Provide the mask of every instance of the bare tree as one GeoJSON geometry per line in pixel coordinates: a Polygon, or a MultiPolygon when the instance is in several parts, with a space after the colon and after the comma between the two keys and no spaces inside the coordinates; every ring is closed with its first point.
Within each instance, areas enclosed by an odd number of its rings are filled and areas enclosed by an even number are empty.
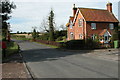
{"type": "Polygon", "coordinates": [[[47,32],[49,32],[49,28],[48,23],[45,19],[45,17],[41,23],[40,28],[39,26],[40,30],[40,31],[47,32]]]}

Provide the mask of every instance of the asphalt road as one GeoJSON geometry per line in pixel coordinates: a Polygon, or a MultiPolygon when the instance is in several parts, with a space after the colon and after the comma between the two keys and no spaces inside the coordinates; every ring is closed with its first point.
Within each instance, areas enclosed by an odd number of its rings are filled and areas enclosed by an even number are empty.
{"type": "Polygon", "coordinates": [[[111,61],[102,59],[98,59],[93,57],[86,57],[81,55],[81,54],[85,54],[88,52],[84,51],[78,52],[62,51],[60,50],[47,47],[47,46],[32,42],[22,41],[17,41],[21,48],[22,52],[21,52],[24,58],[24,59],[32,74],[35,78],[118,78],[118,62],[116,61],[111,61]]]}

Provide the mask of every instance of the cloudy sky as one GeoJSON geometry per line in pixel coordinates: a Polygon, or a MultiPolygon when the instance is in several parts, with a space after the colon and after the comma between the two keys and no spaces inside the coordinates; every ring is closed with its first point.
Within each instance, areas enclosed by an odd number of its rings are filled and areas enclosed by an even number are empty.
{"type": "MultiPolygon", "coordinates": [[[[108,1],[107,1],[105,0],[99,0],[99,3],[98,0],[10,0],[12,1],[16,4],[17,8],[15,9],[11,15],[13,17],[8,21],[12,24],[11,25],[12,32],[22,31],[23,32],[28,32],[32,31],[32,27],[36,26],[38,31],[40,31],[39,25],[40,26],[43,19],[46,19],[48,15],[51,8],[53,8],[55,15],[55,21],[57,25],[58,28],[61,24],[66,24],[68,22],[69,16],[73,15],[72,14],[72,10],[73,4],[76,4],[76,7],[94,8],[101,9],[106,9],[106,5],[108,1]]],[[[118,1],[120,0],[109,0],[109,2],[112,2],[113,4],[113,12],[118,19],[118,1]]]]}

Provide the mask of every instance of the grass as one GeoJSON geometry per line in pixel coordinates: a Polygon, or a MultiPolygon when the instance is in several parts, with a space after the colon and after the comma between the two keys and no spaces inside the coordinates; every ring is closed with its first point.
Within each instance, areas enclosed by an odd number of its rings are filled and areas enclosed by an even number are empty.
{"type": "Polygon", "coordinates": [[[17,53],[19,48],[17,43],[12,41],[11,42],[7,42],[7,44],[6,55],[9,56],[15,53],[17,53]]]}
{"type": "Polygon", "coordinates": [[[30,38],[21,38],[17,37],[19,38],[12,37],[13,39],[20,40],[30,40],[30,38]]]}
{"type": "Polygon", "coordinates": [[[67,42],[65,41],[55,41],[58,42],[67,42]]]}
{"type": "Polygon", "coordinates": [[[46,46],[53,48],[60,48],[57,46],[55,46],[42,43],[38,42],[35,42],[46,46]]]}

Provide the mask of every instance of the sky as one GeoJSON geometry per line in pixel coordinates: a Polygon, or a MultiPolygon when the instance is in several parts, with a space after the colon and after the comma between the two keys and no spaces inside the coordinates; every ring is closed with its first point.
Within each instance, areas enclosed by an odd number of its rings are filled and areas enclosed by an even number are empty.
{"type": "MultiPolygon", "coordinates": [[[[7,22],[10,22],[11,26],[11,29],[13,33],[18,32],[16,31],[23,32],[30,32],[34,29],[31,27],[38,27],[36,28],[40,33],[41,29],[39,28],[44,18],[45,19],[47,20],[47,17],[51,9],[51,7],[54,11],[55,15],[55,20],[56,26],[58,29],[60,25],[64,24],[64,25],[68,22],[69,18],[69,16],[70,16],[74,15],[72,13],[73,4],[76,4],[76,7],[94,8],[99,9],[106,9],[106,5],[108,1],[107,1],[105,0],[99,0],[99,3],[98,0],[10,0],[12,1],[16,4],[17,8],[15,9],[11,15],[13,17],[7,22]]],[[[109,2],[112,2],[113,4],[113,12],[118,19],[118,1],[120,0],[109,0],[109,2]]]]}

